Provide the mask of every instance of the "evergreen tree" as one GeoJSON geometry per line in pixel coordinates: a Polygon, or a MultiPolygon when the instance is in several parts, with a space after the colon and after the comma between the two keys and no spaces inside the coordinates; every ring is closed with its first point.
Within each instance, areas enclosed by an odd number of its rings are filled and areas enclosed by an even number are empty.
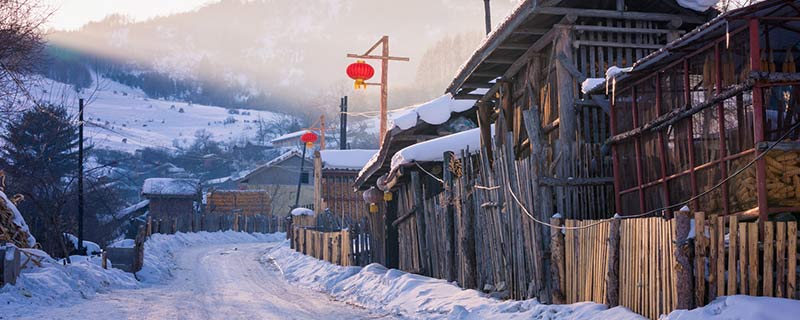
{"type": "Polygon", "coordinates": [[[73,122],[64,107],[48,106],[26,111],[17,121],[9,121],[5,128],[5,132],[0,138],[3,142],[0,148],[0,165],[10,177],[8,188],[10,192],[22,194],[26,199],[20,204],[21,211],[45,250],[56,255],[62,255],[69,251],[63,242],[62,233],[69,231],[75,226],[74,217],[65,213],[74,192],[73,182],[77,165],[77,150],[78,136],[77,127],[73,122]]]}

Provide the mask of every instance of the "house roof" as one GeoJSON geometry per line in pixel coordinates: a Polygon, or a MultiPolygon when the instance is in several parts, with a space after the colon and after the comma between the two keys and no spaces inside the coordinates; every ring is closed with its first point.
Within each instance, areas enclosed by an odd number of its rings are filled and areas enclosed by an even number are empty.
{"type": "Polygon", "coordinates": [[[319,152],[322,163],[322,168],[332,170],[347,170],[356,171],[361,170],[364,166],[379,150],[356,149],[344,150],[333,150],[322,150],[319,152]]]}
{"type": "Polygon", "coordinates": [[[145,180],[142,190],[143,197],[193,197],[197,195],[199,191],[199,179],[184,179],[162,178],[151,178],[145,180]]]}
{"type": "MultiPolygon", "coordinates": [[[[800,5],[800,1],[767,0],[747,7],[739,8],[720,15],[670,43],[663,48],[637,61],[630,70],[615,77],[616,87],[623,87],[627,84],[650,75],[652,71],[661,66],[667,65],[681,58],[687,53],[692,52],[709,43],[705,40],[720,38],[730,31],[736,30],[744,26],[748,23],[746,19],[740,19],[746,16],[758,17],[763,16],[792,16],[797,14],[794,7],[800,5]]],[[[604,82],[587,91],[591,94],[600,94],[606,86],[604,82]]],[[[786,22],[795,28],[800,30],[800,21],[786,22]]]]}
{"type": "Polygon", "coordinates": [[[287,140],[300,138],[302,135],[308,132],[313,132],[318,135],[320,133],[319,132],[311,130],[302,130],[289,133],[288,133],[273,139],[269,142],[274,143],[275,143],[287,140]]]}
{"type": "Polygon", "coordinates": [[[387,160],[399,150],[415,143],[421,138],[434,138],[440,135],[439,128],[449,121],[454,119],[456,115],[465,115],[473,111],[476,100],[463,99],[457,100],[449,93],[430,101],[408,107],[406,111],[395,113],[392,117],[392,124],[391,129],[387,131],[379,150],[363,166],[355,182],[357,188],[375,181],[379,175],[389,171],[389,164],[387,160]]]}
{"type": "MultiPolygon", "coordinates": [[[[239,182],[250,179],[254,175],[259,173],[267,169],[278,166],[280,164],[294,157],[301,158],[302,156],[301,152],[294,148],[271,160],[265,164],[258,167],[248,172],[239,178],[235,180],[239,182]]],[[[309,161],[308,157],[304,161],[309,161]]]]}
{"type": "MultiPolygon", "coordinates": [[[[626,12],[615,11],[616,0],[597,0],[593,1],[577,0],[569,0],[555,1],[559,6],[552,5],[553,1],[522,0],[505,20],[485,38],[472,55],[461,67],[446,91],[458,98],[478,88],[493,88],[484,93],[484,98],[493,96],[496,91],[495,87],[491,82],[499,78],[508,78],[525,66],[530,55],[543,49],[554,40],[556,27],[568,14],[575,14],[574,9],[584,9],[579,12],[579,16],[598,17],[613,15],[621,17],[633,16],[633,12],[648,12],[649,16],[665,21],[676,19],[688,24],[702,24],[707,20],[704,14],[683,7],[673,0],[635,0],[625,1],[626,12]]],[[[707,14],[713,14],[712,9],[707,14]]]]}

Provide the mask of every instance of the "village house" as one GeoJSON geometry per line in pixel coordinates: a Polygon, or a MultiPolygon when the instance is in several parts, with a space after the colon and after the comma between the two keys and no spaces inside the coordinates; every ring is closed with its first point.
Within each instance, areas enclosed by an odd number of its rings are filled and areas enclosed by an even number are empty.
{"type": "Polygon", "coordinates": [[[298,182],[301,184],[299,205],[304,206],[314,204],[314,188],[312,178],[315,172],[313,161],[308,158],[303,159],[301,152],[296,149],[292,149],[263,165],[251,171],[236,181],[240,190],[266,190],[272,200],[272,213],[280,212],[286,214],[294,205],[298,182]],[[303,171],[301,176],[301,163],[303,171]]]}
{"type": "Polygon", "coordinates": [[[182,231],[190,230],[192,221],[195,217],[196,209],[196,203],[200,203],[200,189],[199,180],[192,179],[155,178],[145,179],[142,189],[142,197],[146,198],[149,202],[149,218],[156,220],[160,220],[167,221],[167,225],[175,224],[177,230],[182,231]]]}

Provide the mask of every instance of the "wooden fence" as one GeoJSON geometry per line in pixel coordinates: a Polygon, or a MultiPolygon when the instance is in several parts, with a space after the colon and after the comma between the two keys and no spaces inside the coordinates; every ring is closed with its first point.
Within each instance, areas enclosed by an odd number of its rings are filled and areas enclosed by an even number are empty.
{"type": "Polygon", "coordinates": [[[689,235],[689,215],[678,211],[674,219],[648,218],[572,221],[553,218],[551,224],[565,228],[551,228],[552,271],[555,283],[554,295],[560,295],[563,300],[553,296],[554,301],[574,302],[592,301],[613,306],[621,305],[653,320],[676,309],[685,309],[705,305],[719,296],[741,294],[756,296],[770,296],[799,299],[796,287],[797,225],[795,221],[765,223],[763,237],[759,236],[758,223],[739,223],[736,216],[724,217],[707,216],[700,211],[693,214],[696,235],[689,235]],[[686,222],[680,226],[681,219],[686,222]]]}
{"type": "Polygon", "coordinates": [[[197,232],[204,231],[211,232],[231,230],[252,233],[263,233],[286,232],[288,224],[287,220],[283,218],[275,216],[265,216],[261,215],[251,216],[233,213],[235,214],[218,214],[198,215],[194,217],[187,223],[176,217],[165,219],[153,219],[148,217],[146,227],[146,231],[148,236],[155,233],[168,234],[173,234],[179,232],[197,232]]]}
{"type": "Polygon", "coordinates": [[[364,266],[371,262],[371,252],[369,234],[347,229],[336,231],[326,231],[316,230],[310,227],[294,227],[292,233],[292,247],[298,252],[332,263],[343,266],[364,266]]]}

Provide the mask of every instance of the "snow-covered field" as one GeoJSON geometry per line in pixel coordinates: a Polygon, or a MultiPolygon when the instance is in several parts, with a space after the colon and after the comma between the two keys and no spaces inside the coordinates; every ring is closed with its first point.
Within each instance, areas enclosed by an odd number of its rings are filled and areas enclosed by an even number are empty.
{"type": "Polygon", "coordinates": [[[187,102],[162,100],[148,98],[144,92],[104,78],[95,81],[96,85],[77,93],[69,86],[52,80],[39,78],[35,81],[30,93],[37,99],[70,106],[70,112],[76,114],[78,110],[78,98],[86,99],[85,119],[87,123],[86,134],[96,146],[130,152],[143,147],[157,147],[172,148],[175,141],[184,146],[191,143],[197,130],[204,129],[213,134],[215,140],[220,141],[238,140],[243,137],[253,138],[257,129],[253,122],[261,117],[266,120],[275,118],[276,114],[271,112],[250,110],[239,110],[250,114],[229,114],[227,109],[221,107],[192,104],[187,102]],[[229,117],[236,119],[235,123],[224,124],[229,117]]]}

